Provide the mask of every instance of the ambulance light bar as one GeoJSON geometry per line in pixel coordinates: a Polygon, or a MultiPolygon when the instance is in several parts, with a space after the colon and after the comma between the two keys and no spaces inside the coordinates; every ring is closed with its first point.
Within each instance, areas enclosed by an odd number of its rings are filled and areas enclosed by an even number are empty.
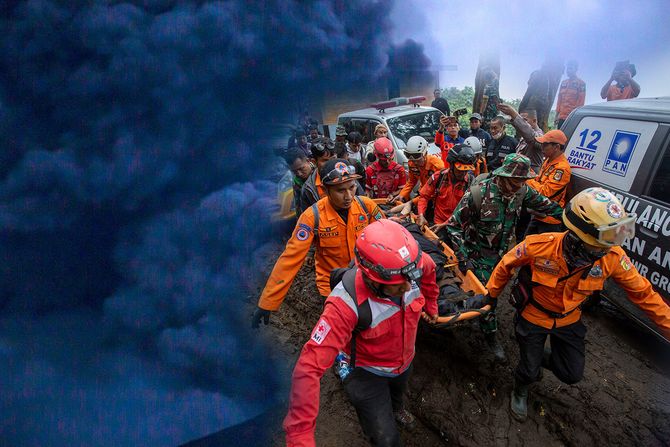
{"type": "Polygon", "coordinates": [[[426,100],[426,96],[415,96],[411,97],[402,97],[394,98],[389,100],[371,104],[371,107],[382,111],[387,108],[395,107],[405,105],[413,105],[416,107],[418,107],[420,103],[426,100]]]}

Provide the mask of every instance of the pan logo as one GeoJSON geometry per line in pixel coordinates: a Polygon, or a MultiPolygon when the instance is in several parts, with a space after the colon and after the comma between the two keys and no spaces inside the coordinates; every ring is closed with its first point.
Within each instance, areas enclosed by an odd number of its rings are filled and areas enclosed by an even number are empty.
{"type": "Polygon", "coordinates": [[[626,176],[627,170],[635,148],[640,136],[639,133],[621,131],[617,129],[602,168],[603,171],[624,177],[626,176]]]}

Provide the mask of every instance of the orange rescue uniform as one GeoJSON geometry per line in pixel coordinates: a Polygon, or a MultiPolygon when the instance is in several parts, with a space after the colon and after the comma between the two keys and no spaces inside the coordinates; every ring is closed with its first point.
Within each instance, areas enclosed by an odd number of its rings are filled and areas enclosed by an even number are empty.
{"type": "Polygon", "coordinates": [[[421,188],[417,206],[419,215],[425,215],[430,200],[434,200],[434,224],[441,224],[448,221],[470,184],[471,178],[469,173],[462,181],[453,182],[454,177],[449,168],[444,170],[434,173],[421,188]]]}
{"type": "Polygon", "coordinates": [[[327,196],[316,203],[319,214],[318,228],[314,228],[315,219],[312,207],[307,208],[300,216],[293,233],[287,244],[285,249],[277,261],[269,277],[259,300],[258,307],[267,310],[276,311],[281,305],[313,242],[316,246],[315,263],[317,288],[322,296],[330,295],[330,286],[329,282],[331,270],[347,266],[354,256],[354,244],[357,237],[369,223],[382,219],[384,215],[372,199],[362,196],[358,196],[367,208],[367,212],[361,207],[357,200],[353,200],[346,223],[333,207],[327,196]]]}
{"type": "Polygon", "coordinates": [[[585,91],[586,87],[584,81],[576,77],[573,79],[568,78],[562,81],[558,95],[556,111],[557,117],[559,119],[565,120],[572,110],[585,104],[585,91]]]}
{"type": "Polygon", "coordinates": [[[616,85],[610,85],[610,86],[607,92],[606,99],[608,101],[627,99],[636,97],[630,84],[628,84],[622,89],[616,85]]]}
{"type": "Polygon", "coordinates": [[[423,166],[417,166],[414,160],[408,160],[409,172],[409,178],[405,185],[398,195],[405,199],[409,199],[411,193],[417,182],[422,186],[425,185],[429,177],[440,170],[444,169],[444,163],[439,156],[428,154],[425,157],[425,162],[423,166]]]}
{"type": "Polygon", "coordinates": [[[474,177],[476,177],[483,173],[488,173],[488,170],[485,157],[477,157],[476,161],[475,162],[475,170],[473,171],[474,177]]]}
{"type": "Polygon", "coordinates": [[[589,295],[603,289],[605,280],[610,277],[627,293],[629,299],[646,313],[659,327],[666,338],[670,339],[670,308],[658,293],[654,291],[649,281],[640,275],[622,248],[618,246],[613,247],[606,255],[594,263],[585,279],[580,272],[566,279],[559,281],[570,273],[562,254],[564,238],[567,232],[562,233],[547,233],[529,236],[505,255],[495,268],[486,286],[492,298],[497,298],[513,274],[513,270],[524,265],[530,265],[534,285],[532,292],[533,298],[543,307],[549,311],[564,314],[571,312],[563,318],[553,318],[529,303],[520,315],[527,321],[547,329],[567,326],[580,320],[581,316],[580,306],[589,295]]]}
{"type": "MultiPolygon", "coordinates": [[[[534,179],[527,180],[526,184],[537,192],[553,201],[562,207],[565,207],[567,190],[571,175],[571,170],[569,162],[563,153],[551,161],[545,159],[538,176],[534,179]]],[[[558,224],[562,222],[553,217],[548,216],[543,218],[535,217],[540,221],[551,224],[558,224]]]]}

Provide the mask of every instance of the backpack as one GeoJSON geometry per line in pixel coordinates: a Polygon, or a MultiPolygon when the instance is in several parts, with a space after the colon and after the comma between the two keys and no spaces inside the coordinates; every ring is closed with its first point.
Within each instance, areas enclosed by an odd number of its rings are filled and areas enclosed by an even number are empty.
{"type": "Polygon", "coordinates": [[[355,282],[356,273],[358,269],[355,267],[338,268],[331,271],[330,278],[331,291],[341,281],[346,291],[354,301],[357,307],[358,321],[352,333],[350,355],[350,364],[353,369],[355,367],[356,351],[356,340],[359,333],[364,330],[369,328],[372,322],[372,314],[370,304],[367,299],[362,303],[359,304],[356,297],[355,282]]]}

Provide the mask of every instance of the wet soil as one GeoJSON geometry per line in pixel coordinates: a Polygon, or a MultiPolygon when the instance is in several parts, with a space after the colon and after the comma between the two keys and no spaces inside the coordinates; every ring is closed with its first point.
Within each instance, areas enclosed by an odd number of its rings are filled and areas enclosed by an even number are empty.
{"type": "MultiPolygon", "coordinates": [[[[543,381],[531,385],[528,420],[520,424],[509,415],[509,397],[512,387],[512,371],[518,359],[518,346],[512,336],[513,311],[503,295],[499,309],[500,339],[509,360],[503,364],[495,362],[475,322],[466,322],[447,330],[434,330],[423,324],[419,329],[415,366],[407,400],[408,407],[419,420],[418,428],[412,433],[401,433],[405,446],[655,446],[670,445],[670,348],[627,320],[605,302],[583,316],[589,330],[586,337],[586,364],[584,380],[575,385],[565,385],[545,369],[543,381]]],[[[323,304],[315,287],[313,269],[304,265],[279,312],[273,315],[272,322],[262,336],[275,341],[292,368],[319,315],[323,304]]],[[[316,432],[317,446],[354,447],[368,445],[359,426],[356,415],[335,375],[329,369],[321,380],[321,403],[316,432]]],[[[285,445],[281,427],[277,424],[274,445],[285,445]]]]}

